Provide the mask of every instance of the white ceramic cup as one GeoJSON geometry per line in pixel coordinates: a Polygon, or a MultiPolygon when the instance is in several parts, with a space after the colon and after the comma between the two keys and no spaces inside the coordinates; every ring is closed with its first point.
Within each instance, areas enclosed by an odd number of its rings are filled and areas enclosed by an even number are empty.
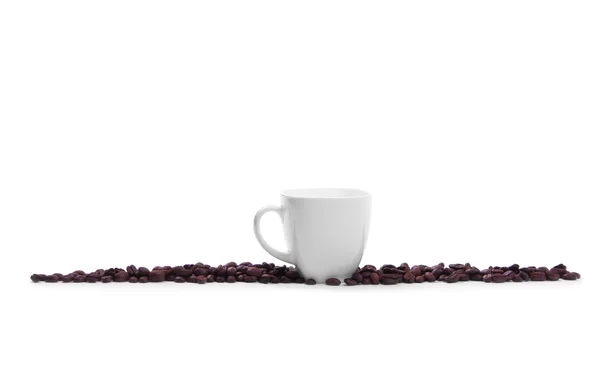
{"type": "Polygon", "coordinates": [[[315,189],[295,189],[281,191],[281,206],[265,206],[257,212],[254,219],[254,230],[257,240],[268,253],[281,260],[295,265],[306,279],[313,279],[321,284],[331,277],[342,280],[351,276],[356,270],[361,260],[368,237],[371,209],[371,195],[367,192],[355,189],[319,188],[315,189]],[[262,216],[270,210],[280,215],[288,248],[287,252],[281,251],[270,246],[263,237],[260,231],[260,221],[262,216]]]}

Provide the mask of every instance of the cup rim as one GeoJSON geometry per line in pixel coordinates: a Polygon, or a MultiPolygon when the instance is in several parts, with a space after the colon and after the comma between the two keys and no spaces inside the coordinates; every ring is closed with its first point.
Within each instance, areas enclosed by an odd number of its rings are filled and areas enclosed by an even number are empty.
{"type": "Polygon", "coordinates": [[[280,191],[280,196],[291,199],[353,199],[370,197],[371,196],[369,192],[360,189],[352,188],[295,188],[291,189],[284,189],[280,191]]]}

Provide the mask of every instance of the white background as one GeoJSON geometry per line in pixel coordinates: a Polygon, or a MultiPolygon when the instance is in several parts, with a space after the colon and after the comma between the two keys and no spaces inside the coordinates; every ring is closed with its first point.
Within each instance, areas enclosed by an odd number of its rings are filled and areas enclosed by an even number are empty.
{"type": "MultiPolygon", "coordinates": [[[[13,372],[208,372],[294,372],[461,371],[579,372],[596,361],[598,333],[598,277],[594,274],[600,243],[600,134],[600,13],[597,1],[223,1],[77,1],[1,1],[0,6],[0,248],[2,255],[2,363],[13,372]],[[278,190],[292,187],[357,187],[374,194],[371,232],[363,263],[426,264],[470,261],[474,265],[554,265],[563,262],[584,276],[580,281],[491,285],[478,283],[351,287],[242,284],[32,284],[28,278],[31,273],[67,272],[136,264],[142,266],[274,260],[257,245],[252,230],[252,216],[263,205],[279,202],[278,190]]],[[[284,245],[277,215],[266,215],[262,226],[270,243],[284,245]]]]}

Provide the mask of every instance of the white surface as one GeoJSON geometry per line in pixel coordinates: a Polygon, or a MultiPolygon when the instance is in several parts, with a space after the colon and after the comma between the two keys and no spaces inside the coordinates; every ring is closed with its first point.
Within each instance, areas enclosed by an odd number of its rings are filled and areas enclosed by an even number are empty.
{"type": "MultiPolygon", "coordinates": [[[[598,335],[598,278],[592,274],[600,245],[599,112],[600,94],[600,12],[596,1],[422,1],[416,2],[286,1],[27,1],[0,2],[0,249],[2,253],[2,359],[3,371],[57,373],[123,371],[176,371],[225,372],[230,366],[251,374],[275,370],[290,373],[331,372],[424,371],[431,367],[450,373],[468,370],[542,372],[587,372],[594,367],[598,335]],[[563,262],[584,276],[580,281],[536,284],[426,284],[393,287],[332,288],[299,286],[152,284],[122,285],[30,284],[28,274],[115,266],[270,260],[253,236],[252,216],[263,204],[276,204],[279,189],[296,187],[357,187],[373,193],[372,225],[363,263],[445,263],[553,265],[563,262]]],[[[265,237],[275,246],[284,246],[278,216],[264,216],[265,237]]]]}
{"type": "Polygon", "coordinates": [[[322,284],[329,278],[349,279],[360,264],[368,238],[371,214],[372,199],[370,194],[360,190],[332,188],[313,188],[311,189],[285,190],[281,194],[281,205],[263,207],[255,215],[253,227],[258,242],[268,253],[280,260],[295,265],[306,279],[312,279],[322,284]],[[264,214],[271,211],[275,212],[281,219],[286,244],[286,248],[277,249],[268,244],[261,232],[260,223],[264,214]]]}

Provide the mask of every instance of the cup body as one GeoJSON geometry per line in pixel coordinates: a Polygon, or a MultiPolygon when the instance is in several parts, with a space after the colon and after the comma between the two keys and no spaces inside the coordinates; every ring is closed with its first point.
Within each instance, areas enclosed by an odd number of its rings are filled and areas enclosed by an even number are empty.
{"type": "Polygon", "coordinates": [[[333,277],[342,280],[351,276],[360,263],[368,237],[371,211],[371,195],[364,191],[349,189],[298,189],[281,191],[282,217],[284,234],[292,261],[297,267],[306,279],[311,278],[322,284],[328,278],[333,277]]]}

